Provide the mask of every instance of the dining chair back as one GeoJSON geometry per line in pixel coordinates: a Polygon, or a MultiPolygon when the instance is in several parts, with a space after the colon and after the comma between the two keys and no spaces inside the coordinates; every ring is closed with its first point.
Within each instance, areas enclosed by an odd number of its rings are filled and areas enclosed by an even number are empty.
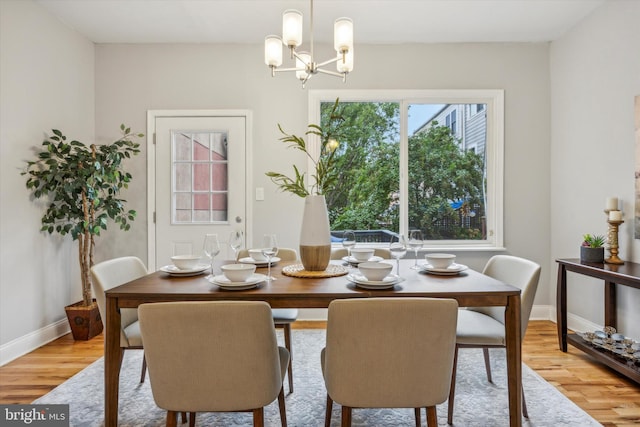
{"type": "MultiPolygon", "coordinates": [[[[505,307],[470,307],[459,311],[456,335],[455,363],[452,374],[451,385],[448,407],[448,423],[452,424],[455,395],[456,369],[458,348],[482,348],[488,382],[492,382],[490,361],[489,348],[504,348],[506,344],[505,317],[505,307]]],[[[489,259],[482,273],[503,282],[521,289],[521,338],[524,339],[537,289],[541,270],[540,265],[528,259],[507,255],[496,255],[489,259]]],[[[528,414],[523,390],[522,395],[524,416],[528,419],[528,414]]]]}
{"type": "MultiPolygon", "coordinates": [[[[277,256],[282,261],[294,261],[298,260],[297,250],[290,248],[279,248],[277,256]]],[[[239,260],[243,258],[249,257],[248,249],[241,249],[238,253],[236,260],[239,260]]]]}
{"type": "Polygon", "coordinates": [[[327,393],[327,404],[325,426],[330,426],[333,401],[342,404],[342,426],[350,425],[352,408],[414,408],[417,424],[420,419],[420,408],[427,407],[427,423],[431,426],[437,425],[436,406],[447,399],[453,362],[458,303],[451,299],[413,298],[382,298],[337,300],[329,304],[325,347],[321,354],[321,362],[327,393]]]}
{"type": "MultiPolygon", "coordinates": [[[[332,248],[331,253],[331,260],[340,260],[347,256],[348,252],[346,248],[332,248]]],[[[384,259],[391,259],[391,257],[389,249],[383,248],[374,248],[374,256],[380,257],[384,259]]]]}
{"type": "MultiPolygon", "coordinates": [[[[293,353],[291,333],[291,324],[296,321],[299,313],[298,308],[286,308],[284,309],[272,309],[272,315],[275,327],[283,330],[285,348],[290,352],[290,362],[287,370],[289,393],[292,393],[294,389],[292,366],[293,353]]],[[[298,259],[297,251],[292,248],[279,248],[277,257],[281,259],[281,261],[297,261],[298,259]]],[[[237,260],[250,256],[247,249],[243,249],[238,252],[237,260]]]]}
{"type": "Polygon", "coordinates": [[[345,257],[348,256],[348,250],[345,248],[332,248],[331,251],[330,259],[333,260],[340,260],[345,257]]]}
{"type": "Polygon", "coordinates": [[[140,324],[147,357],[152,394],[157,405],[167,411],[167,425],[175,425],[177,411],[190,412],[193,421],[197,412],[228,412],[245,411],[253,413],[254,425],[261,425],[265,422],[263,408],[278,398],[282,425],[286,427],[286,414],[283,387],[283,378],[289,358],[288,350],[278,346],[269,304],[261,301],[207,301],[203,302],[174,302],[143,304],[139,306],[140,324]]]}
{"type": "MultiPolygon", "coordinates": [[[[92,281],[93,294],[97,301],[101,318],[106,321],[106,300],[105,291],[143,276],[147,274],[147,269],[143,263],[139,258],[132,256],[128,256],[107,260],[94,265],[90,270],[92,281]]],[[[125,349],[143,349],[143,344],[138,321],[138,314],[137,309],[131,309],[123,308],[121,311],[120,346],[125,349]]],[[[143,364],[141,376],[141,382],[144,382],[146,370],[146,362],[143,356],[143,364]]]]}
{"type": "Polygon", "coordinates": [[[377,256],[384,259],[391,259],[391,254],[389,249],[385,248],[375,248],[374,252],[374,256],[377,256]]]}

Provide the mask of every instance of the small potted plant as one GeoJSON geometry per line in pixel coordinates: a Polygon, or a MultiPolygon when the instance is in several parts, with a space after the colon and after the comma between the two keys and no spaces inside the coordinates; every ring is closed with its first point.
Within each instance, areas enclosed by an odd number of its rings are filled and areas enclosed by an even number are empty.
{"type": "Polygon", "coordinates": [[[599,235],[585,234],[583,237],[583,242],[580,249],[580,258],[582,262],[600,263],[604,263],[604,245],[606,241],[605,237],[603,235],[599,235]]]}

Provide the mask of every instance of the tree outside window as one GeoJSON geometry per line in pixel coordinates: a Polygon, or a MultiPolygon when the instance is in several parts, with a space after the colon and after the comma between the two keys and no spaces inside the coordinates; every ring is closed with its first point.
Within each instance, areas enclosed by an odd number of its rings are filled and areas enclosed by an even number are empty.
{"type": "MultiPolygon", "coordinates": [[[[496,164],[496,152],[501,154],[501,141],[490,127],[497,121],[491,115],[501,111],[492,101],[482,102],[473,99],[463,102],[431,102],[423,100],[349,100],[341,91],[338,112],[342,120],[332,120],[329,116],[335,101],[322,96],[318,112],[321,126],[335,126],[340,144],[335,154],[336,186],[326,196],[332,231],[338,241],[343,230],[357,230],[358,241],[387,242],[389,236],[399,233],[408,234],[409,230],[420,229],[427,240],[436,245],[482,247],[497,247],[501,246],[501,203],[496,203],[495,197],[502,197],[501,186],[492,181],[501,178],[502,163],[496,164]]],[[[437,101],[447,101],[443,96],[437,101]]]]}

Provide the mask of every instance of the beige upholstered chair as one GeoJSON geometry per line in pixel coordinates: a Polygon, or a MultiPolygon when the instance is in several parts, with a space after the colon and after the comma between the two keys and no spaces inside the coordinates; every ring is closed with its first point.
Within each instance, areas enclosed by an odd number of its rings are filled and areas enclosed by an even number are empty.
{"type": "Polygon", "coordinates": [[[145,345],[152,393],[156,404],[167,411],[167,426],[176,426],[176,412],[185,411],[191,413],[190,422],[194,425],[196,412],[229,412],[244,411],[253,413],[254,426],[262,426],[264,422],[264,407],[278,398],[282,426],[286,427],[286,413],[283,386],[284,373],[289,360],[289,354],[286,349],[278,346],[270,306],[264,301],[209,301],[205,302],[178,302],[143,304],[139,306],[140,326],[145,345]]]}
{"type": "MultiPolygon", "coordinates": [[[[106,321],[106,302],[105,291],[143,276],[148,273],[146,267],[139,258],[131,256],[108,260],[92,266],[91,271],[93,292],[98,304],[100,314],[103,320],[106,321]]],[[[139,326],[137,309],[126,309],[121,309],[120,346],[125,349],[143,349],[143,344],[139,326]]],[[[146,370],[146,362],[144,356],[140,383],[144,382],[146,370]]]]}
{"type": "Polygon", "coordinates": [[[383,248],[375,248],[374,252],[374,256],[376,256],[380,257],[384,259],[391,259],[391,255],[389,249],[383,248]]]}
{"type": "MultiPolygon", "coordinates": [[[[348,255],[348,252],[346,248],[332,248],[331,253],[331,260],[340,260],[348,255]]],[[[390,251],[385,248],[374,248],[374,256],[378,256],[384,259],[391,259],[390,251]]]]}
{"type": "MultiPolygon", "coordinates": [[[[448,406],[448,423],[452,425],[455,393],[456,371],[458,348],[482,348],[488,381],[492,383],[489,353],[488,349],[494,347],[505,347],[504,307],[478,307],[459,310],[454,364],[448,406]]],[[[538,285],[541,267],[535,262],[522,258],[506,255],[497,255],[488,260],[483,273],[496,279],[521,289],[521,337],[524,338],[538,285]]],[[[528,419],[524,390],[522,394],[524,416],[528,419]]]]}
{"type": "Polygon", "coordinates": [[[331,254],[330,259],[333,260],[340,260],[345,257],[348,256],[348,250],[345,248],[332,248],[331,250],[331,254]]]}
{"type": "MultiPolygon", "coordinates": [[[[275,327],[283,329],[283,333],[286,347],[290,354],[290,362],[287,370],[288,376],[289,393],[292,393],[294,389],[293,383],[292,360],[293,355],[291,341],[291,324],[296,321],[299,311],[295,308],[290,308],[286,309],[272,309],[273,318],[275,327]]],[[[279,248],[277,256],[283,261],[296,261],[298,258],[296,249],[286,248],[279,248]]],[[[244,249],[238,252],[238,259],[250,256],[247,249],[244,249]]]]}
{"type": "Polygon", "coordinates": [[[416,425],[420,425],[420,408],[427,407],[427,424],[432,427],[437,425],[436,406],[447,399],[452,371],[458,303],[454,300],[423,298],[374,298],[370,299],[336,300],[329,305],[326,344],[321,354],[321,361],[325,383],[328,392],[325,425],[330,425],[333,400],[342,405],[342,426],[350,426],[352,408],[415,408],[416,425]]]}

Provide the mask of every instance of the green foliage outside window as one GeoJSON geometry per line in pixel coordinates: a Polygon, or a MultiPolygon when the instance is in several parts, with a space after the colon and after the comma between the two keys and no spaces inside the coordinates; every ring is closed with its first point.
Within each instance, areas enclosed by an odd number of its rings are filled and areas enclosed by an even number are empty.
{"type": "MultiPolygon", "coordinates": [[[[399,159],[400,155],[399,126],[399,103],[345,102],[339,104],[337,112],[343,119],[337,128],[329,130],[341,142],[334,156],[333,173],[339,174],[334,187],[326,196],[332,230],[374,230],[385,229],[399,232],[399,159]]],[[[408,182],[409,227],[422,229],[427,239],[483,239],[482,230],[478,227],[465,226],[460,219],[476,214],[477,207],[483,208],[483,158],[470,151],[464,152],[448,127],[434,123],[424,131],[409,137],[408,182]],[[456,208],[452,207],[453,201],[460,205],[456,208]]],[[[321,107],[321,127],[330,126],[329,118],[333,111],[334,103],[323,103],[321,107]]]]}

